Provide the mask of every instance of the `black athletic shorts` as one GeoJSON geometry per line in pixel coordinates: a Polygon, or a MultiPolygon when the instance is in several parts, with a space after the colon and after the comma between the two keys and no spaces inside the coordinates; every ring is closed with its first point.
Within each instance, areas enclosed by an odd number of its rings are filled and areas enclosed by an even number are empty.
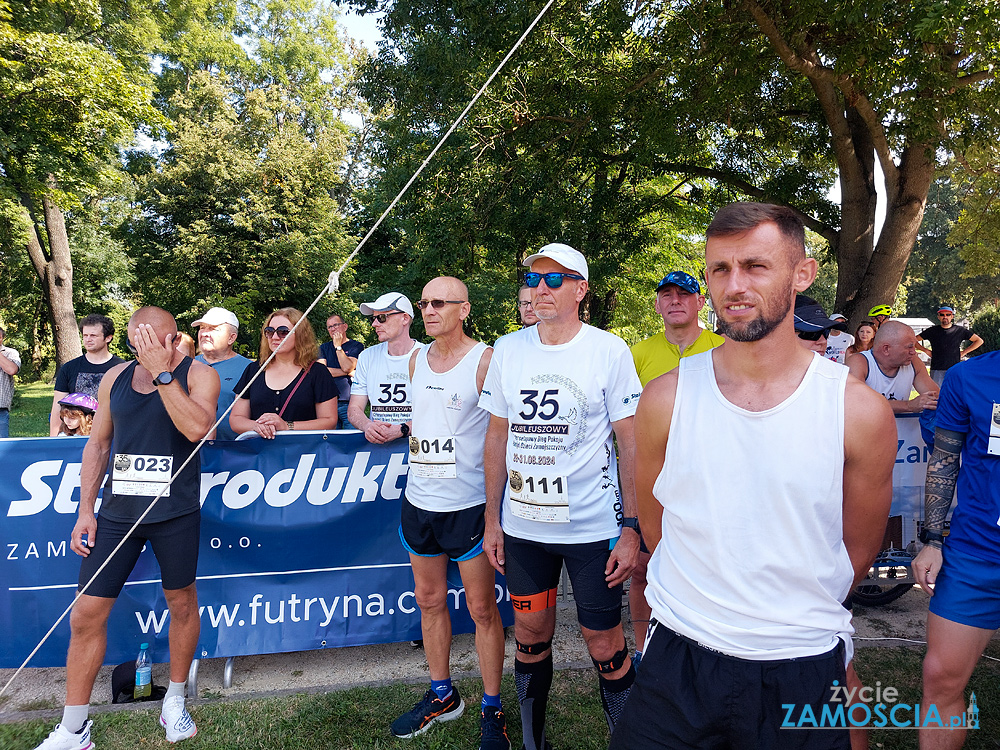
{"type": "Polygon", "coordinates": [[[833,715],[847,708],[843,703],[827,703],[833,695],[832,685],[845,685],[846,676],[844,644],[817,656],[775,661],[752,661],[721,654],[654,622],[645,645],[641,665],[623,713],[615,727],[609,750],[724,747],[733,750],[850,750],[850,738],[846,724],[833,728],[797,728],[803,715],[814,715],[818,723],[826,706],[833,715]]]}
{"type": "MultiPolygon", "coordinates": [[[[200,542],[200,510],[175,518],[149,524],[141,524],[86,591],[87,595],[116,599],[133,569],[146,542],[150,543],[160,568],[162,585],[165,590],[183,589],[195,582],[200,542]]],[[[132,523],[104,519],[98,516],[96,544],[81,564],[78,588],[82,588],[90,579],[132,527],[132,523]]]]}
{"type": "Polygon", "coordinates": [[[621,624],[622,584],[610,588],[605,578],[605,571],[615,539],[587,543],[547,544],[520,539],[505,534],[504,546],[506,579],[515,612],[543,610],[556,604],[556,594],[564,561],[571,582],[580,625],[594,631],[609,630],[621,624]]]}
{"type": "Polygon", "coordinates": [[[401,506],[401,519],[399,534],[404,547],[410,554],[432,558],[446,553],[452,561],[460,562],[474,558],[483,552],[483,540],[485,528],[485,505],[480,505],[458,511],[440,512],[427,511],[414,506],[403,496],[401,506]]]}

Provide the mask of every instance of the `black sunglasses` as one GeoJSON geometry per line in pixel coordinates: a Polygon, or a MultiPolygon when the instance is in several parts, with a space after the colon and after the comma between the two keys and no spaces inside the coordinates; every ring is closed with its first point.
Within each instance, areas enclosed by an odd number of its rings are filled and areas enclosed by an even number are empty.
{"type": "Polygon", "coordinates": [[[435,309],[439,309],[443,308],[445,304],[462,304],[466,301],[458,300],[450,300],[438,299],[428,300],[422,299],[416,302],[416,306],[421,310],[425,310],[428,306],[432,306],[435,309]]]}
{"type": "Polygon", "coordinates": [[[829,333],[832,329],[828,328],[815,331],[796,331],[797,336],[802,340],[813,341],[817,341],[821,338],[828,337],[829,333]]]}
{"type": "Polygon", "coordinates": [[[372,322],[373,324],[377,321],[384,324],[390,316],[391,316],[403,313],[400,311],[394,311],[396,312],[382,313],[373,315],[372,322]]]}
{"type": "Polygon", "coordinates": [[[580,280],[585,280],[583,276],[577,274],[569,273],[554,272],[542,274],[534,272],[529,272],[524,274],[524,282],[530,288],[537,288],[544,277],[547,288],[554,289],[561,287],[565,278],[580,280]]]}
{"type": "Polygon", "coordinates": [[[279,339],[283,339],[292,331],[286,326],[280,326],[276,328],[268,326],[263,329],[265,337],[270,338],[275,336],[279,339]]]}

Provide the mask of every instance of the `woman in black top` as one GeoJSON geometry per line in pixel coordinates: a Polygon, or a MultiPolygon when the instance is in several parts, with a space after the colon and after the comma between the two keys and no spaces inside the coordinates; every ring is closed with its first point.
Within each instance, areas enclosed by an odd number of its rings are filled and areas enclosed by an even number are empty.
{"type": "Polygon", "coordinates": [[[306,321],[292,334],[291,329],[303,315],[298,309],[282,308],[269,315],[262,329],[258,362],[248,366],[235,389],[238,394],[262,367],[270,355],[277,350],[275,357],[243,396],[237,400],[230,415],[230,426],[237,434],[252,431],[265,438],[273,438],[277,431],[294,430],[327,430],[337,428],[337,391],[335,383],[326,366],[313,366],[318,354],[318,346],[311,325],[306,321]]]}

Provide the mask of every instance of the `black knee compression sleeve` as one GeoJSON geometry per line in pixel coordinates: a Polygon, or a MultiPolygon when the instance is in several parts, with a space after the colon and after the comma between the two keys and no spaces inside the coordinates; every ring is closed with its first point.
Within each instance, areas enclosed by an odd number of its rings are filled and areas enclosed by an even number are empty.
{"type": "Polygon", "coordinates": [[[551,652],[544,660],[533,663],[525,663],[515,658],[515,681],[520,703],[520,708],[524,746],[525,750],[545,750],[545,717],[548,696],[553,678],[553,660],[551,652]]]}
{"type": "Polygon", "coordinates": [[[621,716],[624,706],[636,677],[635,664],[631,664],[626,673],[620,678],[616,680],[608,680],[604,675],[599,673],[600,694],[609,730],[613,732],[615,725],[621,716]]]}

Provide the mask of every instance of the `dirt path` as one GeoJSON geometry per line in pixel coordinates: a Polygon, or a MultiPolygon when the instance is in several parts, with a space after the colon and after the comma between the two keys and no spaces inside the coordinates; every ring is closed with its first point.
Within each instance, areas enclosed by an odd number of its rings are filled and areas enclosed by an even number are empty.
{"type": "MultiPolygon", "coordinates": [[[[422,651],[407,643],[392,644],[244,657],[234,660],[232,687],[223,687],[226,659],[202,660],[198,672],[198,696],[205,698],[234,697],[285,690],[335,689],[357,685],[426,680],[426,664],[422,651]]],[[[906,641],[885,639],[895,638],[923,641],[928,597],[916,588],[893,603],[880,607],[855,607],[856,648],[906,645],[906,641]]],[[[65,677],[64,668],[26,669],[0,701],[0,721],[10,721],[52,712],[62,706],[65,677]]],[[[575,609],[568,603],[560,603],[558,614],[558,625],[554,645],[556,667],[589,666],[590,661],[575,621],[575,609]]],[[[452,654],[452,669],[456,676],[477,670],[473,636],[469,635],[455,636],[452,654]]],[[[95,706],[110,704],[110,667],[103,667],[91,698],[95,706]]],[[[155,684],[166,685],[168,678],[166,664],[154,666],[153,676],[155,684]]],[[[513,668],[514,644],[512,633],[507,642],[506,665],[513,668]]],[[[5,684],[15,670],[0,670],[0,684],[5,684]]]]}

